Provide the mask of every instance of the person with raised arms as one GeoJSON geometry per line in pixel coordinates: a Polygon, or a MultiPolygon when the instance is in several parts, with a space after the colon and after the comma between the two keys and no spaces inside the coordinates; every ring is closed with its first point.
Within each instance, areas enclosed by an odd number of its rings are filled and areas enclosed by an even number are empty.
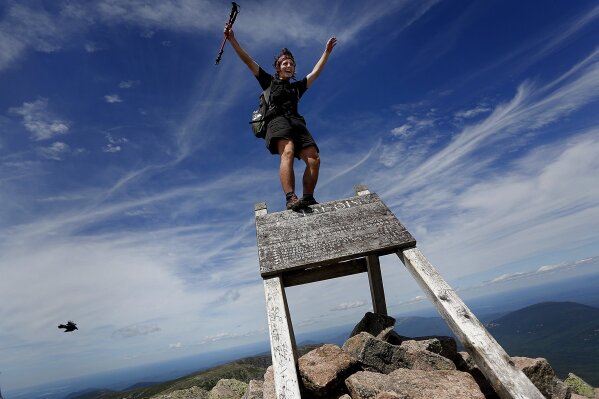
{"type": "Polygon", "coordinates": [[[296,62],[290,50],[284,47],[276,57],[273,65],[275,72],[274,76],[263,70],[240,45],[236,38],[231,25],[227,24],[224,31],[225,36],[228,40],[241,60],[246,64],[258,81],[263,91],[270,87],[270,95],[269,108],[265,117],[267,125],[265,143],[270,153],[280,155],[280,181],[286,196],[286,208],[298,211],[318,203],[313,196],[317,184],[320,166],[320,158],[318,146],[306,125],[305,119],[298,113],[298,106],[299,100],[320,74],[324,68],[333,49],[337,43],[336,37],[332,37],[327,41],[324,52],[310,73],[301,80],[295,80],[296,62]],[[303,176],[303,195],[300,200],[295,192],[294,157],[303,160],[306,166],[303,176]]]}

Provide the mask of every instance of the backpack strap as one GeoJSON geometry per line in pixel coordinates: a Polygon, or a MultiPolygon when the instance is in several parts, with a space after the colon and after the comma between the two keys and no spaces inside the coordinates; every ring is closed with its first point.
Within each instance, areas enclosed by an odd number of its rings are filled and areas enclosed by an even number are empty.
{"type": "Polygon", "coordinates": [[[270,108],[270,97],[272,85],[272,79],[271,82],[267,89],[266,88],[263,92],[263,95],[267,105],[267,110],[269,106],[270,108]]]}

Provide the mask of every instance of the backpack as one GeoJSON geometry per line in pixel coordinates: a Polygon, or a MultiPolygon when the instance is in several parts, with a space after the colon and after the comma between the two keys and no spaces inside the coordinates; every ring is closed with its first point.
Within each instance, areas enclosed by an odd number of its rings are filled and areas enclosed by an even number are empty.
{"type": "Polygon", "coordinates": [[[254,136],[257,138],[264,138],[266,135],[267,126],[266,115],[269,109],[271,86],[271,84],[267,89],[262,92],[259,99],[259,107],[252,112],[252,121],[250,122],[254,136]]]}

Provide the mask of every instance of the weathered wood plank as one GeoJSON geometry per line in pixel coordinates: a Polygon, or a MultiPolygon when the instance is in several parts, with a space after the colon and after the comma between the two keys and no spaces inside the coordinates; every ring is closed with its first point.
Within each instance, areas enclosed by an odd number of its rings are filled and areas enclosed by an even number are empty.
{"type": "Polygon", "coordinates": [[[483,373],[493,386],[495,390],[502,399],[543,399],[544,397],[526,376],[514,364],[508,355],[489,333],[453,290],[417,248],[413,248],[397,252],[397,254],[408,270],[430,298],[455,335],[462,343],[483,373]]]}
{"type": "Polygon", "coordinates": [[[341,261],[373,254],[382,255],[389,254],[404,248],[412,247],[417,243],[412,236],[384,204],[375,193],[339,200],[311,206],[313,213],[301,213],[288,211],[257,215],[256,222],[260,270],[263,277],[276,274],[283,270],[291,270],[296,268],[336,263],[341,261]]]}
{"type": "Polygon", "coordinates": [[[357,196],[361,196],[363,195],[370,194],[370,192],[365,184],[358,184],[354,186],[354,191],[357,196]]]}
{"type": "Polygon", "coordinates": [[[375,313],[383,315],[387,315],[387,309],[384,290],[380,265],[379,257],[375,255],[371,255],[367,257],[367,264],[369,281],[374,314],[375,313]]]}
{"type": "Polygon", "coordinates": [[[321,281],[355,274],[362,273],[367,271],[367,265],[365,257],[320,267],[314,267],[306,269],[298,269],[283,273],[283,283],[285,287],[289,287],[299,285],[321,281]]]}
{"type": "Polygon", "coordinates": [[[293,329],[290,318],[284,289],[280,276],[264,279],[264,287],[266,299],[266,304],[272,356],[274,373],[276,395],[278,399],[301,399],[298,381],[297,358],[293,329]]]}

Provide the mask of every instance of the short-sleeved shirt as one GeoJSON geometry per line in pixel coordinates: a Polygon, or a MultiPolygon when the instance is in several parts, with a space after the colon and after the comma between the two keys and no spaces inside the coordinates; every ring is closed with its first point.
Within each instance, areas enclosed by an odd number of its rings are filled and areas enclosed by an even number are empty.
{"type": "Polygon", "coordinates": [[[305,120],[298,112],[298,106],[299,100],[307,90],[307,78],[293,82],[276,78],[266,72],[260,66],[257,79],[262,89],[265,90],[271,85],[270,105],[266,117],[268,121],[266,135],[265,139],[267,147],[273,155],[278,153],[276,146],[277,139],[282,138],[293,140],[296,150],[296,157],[301,149],[314,145],[318,149],[314,140],[307,128],[305,120]]]}

